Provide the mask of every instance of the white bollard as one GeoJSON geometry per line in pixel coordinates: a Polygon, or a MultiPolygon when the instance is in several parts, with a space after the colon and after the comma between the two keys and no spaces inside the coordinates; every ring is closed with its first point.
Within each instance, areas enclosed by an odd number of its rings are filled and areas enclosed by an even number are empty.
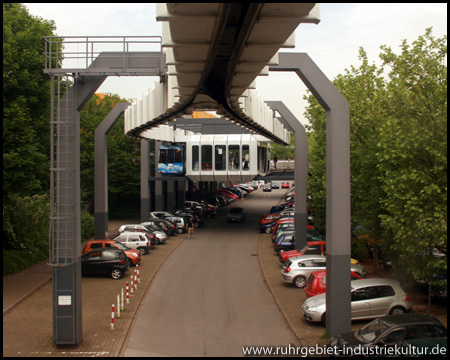
{"type": "Polygon", "coordinates": [[[117,294],[117,318],[120,318],[120,296],[121,295],[117,294]]]}
{"type": "Polygon", "coordinates": [[[124,290],[125,289],[121,288],[121,311],[125,310],[124,309],[124,290]]]}

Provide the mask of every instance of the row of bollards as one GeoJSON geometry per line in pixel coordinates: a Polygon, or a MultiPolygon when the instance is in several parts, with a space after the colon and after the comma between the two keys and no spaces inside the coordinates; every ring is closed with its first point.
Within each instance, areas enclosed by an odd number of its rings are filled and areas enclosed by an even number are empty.
{"type": "MultiPolygon", "coordinates": [[[[130,302],[130,297],[134,296],[134,290],[138,290],[138,283],[141,283],[139,269],[139,265],[137,264],[133,275],[130,276],[130,283],[131,285],[129,289],[129,281],[126,282],[126,303],[129,304],[130,302]]],[[[124,294],[124,290],[125,289],[121,288],[121,293],[117,295],[117,306],[113,302],[112,306],[111,319],[111,330],[114,330],[114,325],[115,315],[120,319],[120,312],[125,310],[124,294]],[[117,308],[117,315],[116,313],[116,306],[117,308]]]]}

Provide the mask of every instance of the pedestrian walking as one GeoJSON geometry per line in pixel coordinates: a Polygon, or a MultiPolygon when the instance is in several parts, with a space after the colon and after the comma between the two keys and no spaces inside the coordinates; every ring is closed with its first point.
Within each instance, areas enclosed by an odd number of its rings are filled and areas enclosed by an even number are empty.
{"type": "Polygon", "coordinates": [[[188,239],[191,239],[193,233],[194,227],[194,218],[195,217],[191,216],[188,221],[187,224],[188,235],[188,239]]]}
{"type": "Polygon", "coordinates": [[[277,169],[277,164],[278,158],[276,154],[275,154],[273,159],[274,163],[274,168],[277,169]]]}

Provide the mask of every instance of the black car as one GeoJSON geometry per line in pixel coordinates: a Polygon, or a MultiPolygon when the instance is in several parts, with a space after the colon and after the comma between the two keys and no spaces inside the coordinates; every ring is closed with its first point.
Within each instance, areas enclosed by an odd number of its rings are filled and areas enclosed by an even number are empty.
{"type": "Polygon", "coordinates": [[[125,252],[119,249],[103,248],[94,250],[82,255],[81,261],[82,267],[82,275],[108,275],[116,280],[121,278],[122,274],[128,271],[129,265],[125,252]]]}
{"type": "Polygon", "coordinates": [[[362,350],[369,355],[376,355],[376,351],[385,351],[387,347],[392,347],[401,345],[410,340],[428,338],[438,338],[447,337],[447,330],[439,320],[432,316],[423,314],[409,313],[410,314],[392,315],[379,318],[369,323],[358,330],[338,335],[329,339],[328,346],[335,348],[336,352],[332,355],[341,356],[351,356],[352,348],[356,350],[362,350]]]}

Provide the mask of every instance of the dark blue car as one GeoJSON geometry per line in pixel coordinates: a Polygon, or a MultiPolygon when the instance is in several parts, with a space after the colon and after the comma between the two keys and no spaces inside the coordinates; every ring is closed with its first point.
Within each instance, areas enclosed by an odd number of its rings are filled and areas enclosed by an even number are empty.
{"type": "Polygon", "coordinates": [[[295,233],[288,233],[279,237],[279,238],[274,244],[274,250],[277,252],[287,251],[291,250],[295,250],[295,233]]]}

